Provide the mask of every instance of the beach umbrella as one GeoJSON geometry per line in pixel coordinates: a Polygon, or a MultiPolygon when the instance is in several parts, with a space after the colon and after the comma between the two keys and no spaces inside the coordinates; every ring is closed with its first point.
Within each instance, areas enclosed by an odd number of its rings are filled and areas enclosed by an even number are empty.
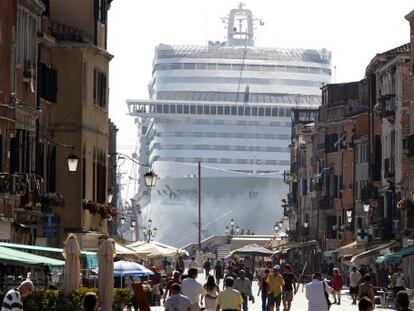
{"type": "Polygon", "coordinates": [[[144,266],[135,262],[127,261],[118,261],[114,263],[114,276],[131,276],[144,277],[152,275],[155,273],[144,266]]]}
{"type": "Polygon", "coordinates": [[[70,294],[76,289],[80,287],[80,258],[81,250],[77,240],[76,234],[70,233],[64,243],[63,256],[65,258],[64,277],[64,291],[66,295],[70,294]]]}
{"type": "Polygon", "coordinates": [[[115,252],[114,241],[105,237],[101,243],[98,250],[98,264],[99,268],[98,273],[98,290],[99,300],[101,311],[111,311],[112,309],[113,292],[114,280],[113,274],[114,270],[114,264],[113,260],[116,253],[115,252]]]}

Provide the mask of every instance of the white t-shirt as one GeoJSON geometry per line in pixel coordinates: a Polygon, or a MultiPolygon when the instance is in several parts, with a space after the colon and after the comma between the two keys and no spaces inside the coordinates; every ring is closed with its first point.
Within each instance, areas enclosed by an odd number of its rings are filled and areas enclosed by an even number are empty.
{"type": "Polygon", "coordinates": [[[362,278],[362,277],[359,271],[353,272],[352,270],[349,277],[350,287],[358,287],[359,285],[359,283],[362,278]]]}
{"type": "Polygon", "coordinates": [[[182,281],[181,287],[181,291],[183,295],[189,298],[192,304],[197,304],[200,300],[200,296],[205,294],[206,292],[203,286],[194,279],[190,278],[187,278],[182,281]]]}
{"type": "Polygon", "coordinates": [[[395,287],[404,287],[405,289],[406,285],[406,280],[405,275],[401,273],[397,273],[395,276],[395,287]]]}
{"type": "Polygon", "coordinates": [[[198,268],[197,262],[195,261],[190,261],[189,266],[189,268],[198,268]]]}
{"type": "Polygon", "coordinates": [[[165,302],[164,307],[170,311],[187,311],[188,309],[191,305],[192,304],[188,297],[185,296],[181,294],[174,294],[167,298],[165,302]]]}

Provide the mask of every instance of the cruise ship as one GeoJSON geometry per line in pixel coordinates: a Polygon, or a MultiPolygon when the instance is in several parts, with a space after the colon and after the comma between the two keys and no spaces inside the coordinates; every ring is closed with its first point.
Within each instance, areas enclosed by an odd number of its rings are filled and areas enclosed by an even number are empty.
{"type": "Polygon", "coordinates": [[[291,108],[312,109],[319,106],[321,101],[321,85],[331,82],[331,54],[328,50],[269,48],[256,47],[254,41],[255,25],[263,22],[255,18],[250,10],[241,5],[231,11],[225,21],[227,25],[227,40],[223,42],[209,42],[204,46],[160,44],[156,47],[151,80],[149,86],[149,100],[127,99],[129,114],[134,117],[138,130],[138,156],[140,163],[148,163],[159,177],[156,187],[150,191],[145,188],[144,182],[140,180],[136,198],[138,218],[142,221],[150,218],[158,228],[157,240],[179,246],[198,241],[198,163],[201,162],[201,219],[203,236],[222,234],[232,218],[240,230],[256,234],[272,234],[275,221],[282,216],[280,202],[288,190],[283,180],[284,172],[290,169],[291,108]]]}

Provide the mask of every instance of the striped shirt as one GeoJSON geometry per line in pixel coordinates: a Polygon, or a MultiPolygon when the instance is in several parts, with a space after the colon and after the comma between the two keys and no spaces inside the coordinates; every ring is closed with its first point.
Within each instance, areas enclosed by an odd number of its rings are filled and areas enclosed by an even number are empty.
{"type": "Polygon", "coordinates": [[[252,296],[252,292],[251,283],[249,279],[245,278],[242,280],[241,278],[237,278],[234,283],[234,289],[238,290],[241,294],[247,296],[245,297],[250,297],[252,296]]]}
{"type": "Polygon", "coordinates": [[[21,295],[18,289],[10,289],[6,294],[3,300],[1,311],[21,311],[23,310],[23,306],[21,298],[21,295]]]}

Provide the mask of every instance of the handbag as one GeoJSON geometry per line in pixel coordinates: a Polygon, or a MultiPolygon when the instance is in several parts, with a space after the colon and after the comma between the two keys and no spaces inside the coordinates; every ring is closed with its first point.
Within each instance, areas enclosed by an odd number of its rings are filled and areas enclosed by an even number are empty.
{"type": "Polygon", "coordinates": [[[329,296],[327,292],[326,291],[326,287],[325,282],[322,281],[323,285],[323,289],[324,295],[325,296],[328,307],[328,309],[329,311],[332,304],[330,300],[329,301],[329,296]]]}

